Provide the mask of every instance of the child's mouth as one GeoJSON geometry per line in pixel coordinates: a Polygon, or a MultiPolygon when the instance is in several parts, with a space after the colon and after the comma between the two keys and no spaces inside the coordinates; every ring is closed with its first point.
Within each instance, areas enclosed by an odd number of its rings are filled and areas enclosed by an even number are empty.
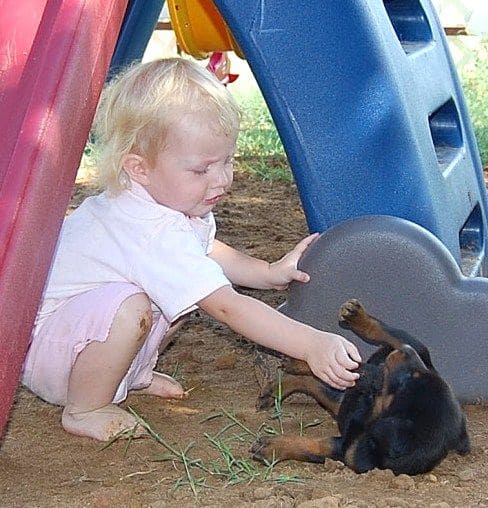
{"type": "Polygon", "coordinates": [[[223,196],[224,195],[219,195],[217,196],[212,197],[214,198],[205,199],[204,203],[207,205],[214,205],[218,203],[221,199],[223,196]]]}

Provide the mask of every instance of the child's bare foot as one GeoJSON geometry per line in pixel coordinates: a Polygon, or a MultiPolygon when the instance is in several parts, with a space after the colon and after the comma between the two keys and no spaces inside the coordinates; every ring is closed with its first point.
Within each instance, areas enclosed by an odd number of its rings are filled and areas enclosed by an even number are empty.
{"type": "Polygon", "coordinates": [[[131,393],[138,394],[145,394],[154,395],[166,399],[185,399],[189,397],[189,394],[183,388],[180,383],[170,376],[169,375],[157,372],[153,372],[153,379],[151,383],[148,387],[139,390],[135,390],[131,393]]]}
{"type": "Polygon", "coordinates": [[[145,434],[144,429],[140,427],[135,428],[137,422],[136,418],[116,405],[112,404],[108,405],[92,411],[78,412],[74,409],[69,407],[65,407],[62,416],[62,426],[66,431],[76,435],[90,437],[102,441],[108,441],[117,434],[124,430],[135,429],[133,437],[139,437],[145,434]]]}

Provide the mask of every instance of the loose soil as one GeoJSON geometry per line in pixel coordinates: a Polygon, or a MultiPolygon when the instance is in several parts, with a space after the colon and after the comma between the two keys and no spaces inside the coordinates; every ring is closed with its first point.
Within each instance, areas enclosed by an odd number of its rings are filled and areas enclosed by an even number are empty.
{"type": "MultiPolygon", "coordinates": [[[[192,459],[200,459],[205,466],[224,471],[224,460],[205,435],[216,436],[228,445],[234,458],[246,460],[244,466],[255,466],[260,476],[231,486],[226,478],[191,467],[192,476],[206,485],[196,487],[196,496],[185,482],[185,467],[179,460],[164,460],[169,452],[154,439],[119,440],[104,449],[99,442],[66,434],[60,426],[61,409],[43,402],[23,388],[19,388],[0,455],[0,507],[180,507],[185,506],[286,507],[427,507],[436,508],[488,506],[488,407],[466,406],[473,451],[467,458],[451,455],[428,475],[395,477],[390,471],[373,471],[360,476],[333,460],[320,465],[285,462],[268,469],[250,460],[248,450],[254,439],[241,425],[254,432],[266,425],[278,430],[280,426],[272,411],[256,412],[255,404],[262,378],[256,375],[256,349],[225,327],[195,313],[176,336],[171,346],[161,357],[158,368],[164,372],[176,374],[186,388],[193,388],[190,399],[183,402],[162,401],[152,396],[130,396],[126,404],[135,410],[164,441],[179,451],[189,448],[186,454],[192,459]],[[232,426],[233,416],[240,425],[232,426]]],[[[263,181],[248,174],[237,173],[232,193],[216,212],[220,238],[245,252],[270,260],[278,259],[308,233],[294,184],[263,181]]],[[[284,403],[282,421],[284,432],[297,434],[301,429],[307,436],[331,436],[337,431],[334,421],[310,399],[297,397],[284,403]]],[[[275,307],[285,300],[284,292],[245,291],[275,307]]],[[[90,182],[77,183],[72,203],[73,207],[96,189],[90,182]]]]}

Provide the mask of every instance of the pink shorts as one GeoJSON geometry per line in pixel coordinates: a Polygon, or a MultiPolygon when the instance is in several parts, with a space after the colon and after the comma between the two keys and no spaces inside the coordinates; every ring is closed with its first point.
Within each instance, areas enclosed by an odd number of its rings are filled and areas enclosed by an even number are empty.
{"type": "MultiPolygon", "coordinates": [[[[122,303],[130,296],[143,292],[141,288],[129,283],[109,283],[100,287],[86,292],[69,299],[53,313],[36,325],[32,334],[31,343],[24,364],[21,381],[27,387],[44,400],[54,404],[66,405],[67,392],[70,373],[78,355],[92,341],[104,342],[107,338],[116,313],[122,303]]],[[[146,340],[117,389],[113,403],[119,403],[125,399],[129,390],[146,388],[152,382],[153,370],[158,358],[158,350],[169,327],[168,323],[161,313],[154,313],[152,328],[146,340]]]]}

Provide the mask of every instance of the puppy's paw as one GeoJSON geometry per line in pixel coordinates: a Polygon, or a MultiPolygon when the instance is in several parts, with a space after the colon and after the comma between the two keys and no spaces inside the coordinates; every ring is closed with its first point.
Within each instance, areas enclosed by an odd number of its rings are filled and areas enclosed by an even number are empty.
{"type": "Polygon", "coordinates": [[[252,458],[255,460],[266,463],[271,463],[281,459],[279,458],[277,448],[280,448],[273,445],[275,442],[279,441],[280,437],[262,436],[255,441],[249,450],[252,455],[252,458]]]}
{"type": "Polygon", "coordinates": [[[350,299],[341,305],[338,318],[339,324],[342,328],[349,329],[357,327],[367,316],[366,312],[361,304],[358,300],[354,299],[350,299]]]}
{"type": "Polygon", "coordinates": [[[277,386],[275,382],[269,382],[263,389],[256,403],[256,410],[261,411],[273,407],[275,402],[275,395],[277,392],[277,386]]]}

